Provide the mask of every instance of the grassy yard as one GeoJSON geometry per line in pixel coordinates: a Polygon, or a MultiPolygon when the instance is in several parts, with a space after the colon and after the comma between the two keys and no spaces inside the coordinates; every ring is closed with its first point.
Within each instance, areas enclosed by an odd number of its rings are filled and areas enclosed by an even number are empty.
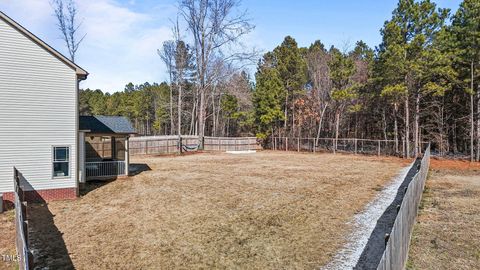
{"type": "Polygon", "coordinates": [[[440,161],[432,160],[432,169],[427,183],[419,213],[412,237],[412,244],[410,250],[408,269],[479,269],[480,263],[480,165],[467,162],[455,161],[440,161]]]}
{"type": "Polygon", "coordinates": [[[8,255],[12,255],[16,254],[15,243],[15,232],[14,217],[14,213],[13,209],[8,211],[0,214],[0,270],[4,270],[9,269],[9,270],[14,269],[16,263],[7,261],[4,260],[4,256],[8,255]]]}
{"type": "Polygon", "coordinates": [[[344,155],[273,152],[267,151],[248,155],[214,154],[200,154],[178,157],[155,157],[135,158],[132,162],[148,164],[151,169],[133,177],[115,181],[94,189],[76,201],[53,202],[47,205],[37,205],[30,209],[32,245],[37,248],[36,254],[38,266],[47,265],[56,268],[74,267],[80,269],[190,269],[205,268],[252,269],[312,269],[326,264],[344,243],[350,229],[348,222],[409,162],[400,159],[344,155]]]}

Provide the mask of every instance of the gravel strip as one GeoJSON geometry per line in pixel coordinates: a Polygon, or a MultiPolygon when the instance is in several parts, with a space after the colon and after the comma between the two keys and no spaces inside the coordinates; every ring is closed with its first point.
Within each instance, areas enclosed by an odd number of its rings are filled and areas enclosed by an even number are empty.
{"type": "Polygon", "coordinates": [[[354,268],[361,256],[365,246],[367,245],[370,236],[374,230],[379,219],[393,200],[413,164],[413,163],[409,166],[404,168],[375,198],[375,199],[366,206],[364,211],[354,216],[353,224],[354,230],[348,238],[348,243],[337,253],[332,261],[321,269],[336,270],[350,269],[354,268]]]}

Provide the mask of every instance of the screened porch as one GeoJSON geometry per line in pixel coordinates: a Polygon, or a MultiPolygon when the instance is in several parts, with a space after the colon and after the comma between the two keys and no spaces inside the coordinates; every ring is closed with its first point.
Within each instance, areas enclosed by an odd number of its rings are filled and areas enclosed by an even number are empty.
{"type": "Polygon", "coordinates": [[[89,180],[101,177],[111,177],[127,175],[125,157],[125,144],[128,139],[126,137],[106,136],[89,136],[85,138],[85,168],[86,180],[89,180]]]}
{"type": "Polygon", "coordinates": [[[135,132],[129,121],[125,117],[113,116],[80,116],[80,127],[79,142],[82,144],[80,148],[80,157],[83,162],[80,162],[81,182],[97,179],[109,179],[121,176],[128,176],[129,172],[129,153],[128,149],[129,141],[129,136],[135,132]]]}

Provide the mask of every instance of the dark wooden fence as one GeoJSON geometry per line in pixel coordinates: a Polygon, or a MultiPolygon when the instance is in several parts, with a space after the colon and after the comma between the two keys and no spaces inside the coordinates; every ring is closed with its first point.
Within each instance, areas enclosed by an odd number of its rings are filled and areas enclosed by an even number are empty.
{"type": "MultiPolygon", "coordinates": [[[[197,136],[144,136],[140,137],[131,137],[129,140],[129,150],[131,156],[138,155],[149,155],[168,154],[184,152],[193,152],[198,151],[201,144],[200,138],[197,136]]],[[[256,150],[260,148],[255,137],[204,137],[203,141],[204,151],[235,151],[256,150]]]]}
{"type": "Polygon", "coordinates": [[[28,241],[28,230],[27,211],[25,193],[23,187],[23,177],[19,171],[15,167],[13,176],[15,193],[15,218],[16,240],[16,246],[18,258],[19,269],[26,270],[33,269],[32,265],[33,259],[31,254],[29,250],[28,241]]]}
{"type": "Polygon", "coordinates": [[[414,225],[425,184],[429,169],[430,159],[430,146],[428,146],[422,159],[421,166],[419,170],[410,183],[408,187],[398,213],[395,221],[384,252],[379,264],[377,270],[401,270],[405,269],[406,262],[408,258],[408,254],[412,231],[414,225]]]}

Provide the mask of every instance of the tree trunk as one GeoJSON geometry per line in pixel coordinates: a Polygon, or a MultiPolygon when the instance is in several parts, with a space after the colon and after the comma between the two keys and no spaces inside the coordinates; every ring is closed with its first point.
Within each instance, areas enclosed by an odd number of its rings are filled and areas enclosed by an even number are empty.
{"type": "MultiPolygon", "coordinates": [[[[154,111],[154,126],[156,122],[157,124],[158,118],[158,105],[157,94],[156,96],[155,94],[153,103],[154,111]]],[[[157,135],[159,132],[159,130],[155,130],[155,127],[154,130],[154,135],[157,135]]]]}
{"type": "MultiPolygon", "coordinates": [[[[216,115],[217,113],[216,120],[217,118],[216,122],[217,121],[216,125],[217,127],[217,131],[220,131],[220,125],[222,117],[221,118],[221,113],[220,98],[218,103],[219,105],[217,107],[217,111],[216,115]]],[[[218,133],[217,134],[218,136],[218,133]]]]}
{"type": "Polygon", "coordinates": [[[440,107],[440,113],[439,111],[440,117],[440,125],[439,129],[440,139],[440,146],[439,153],[440,151],[440,156],[443,156],[445,148],[444,143],[444,127],[445,123],[444,116],[444,103],[442,100],[442,103],[440,107]]]}
{"type": "Polygon", "coordinates": [[[355,112],[355,124],[354,137],[357,138],[358,138],[358,112],[355,112]]]}
{"type": "Polygon", "coordinates": [[[471,127],[470,138],[470,150],[471,162],[475,161],[474,160],[474,134],[475,130],[474,125],[474,63],[472,60],[471,65],[471,85],[470,102],[470,123],[471,127]]]}
{"type": "Polygon", "coordinates": [[[420,104],[421,94],[419,93],[416,94],[415,105],[415,121],[414,140],[414,151],[415,157],[419,157],[418,156],[420,152],[420,148],[419,135],[420,137],[419,130],[419,126],[420,108],[420,104]]]}
{"type": "Polygon", "coordinates": [[[230,131],[229,133],[230,127],[230,118],[228,118],[227,121],[226,135],[227,137],[230,136],[230,131]]]}
{"type": "Polygon", "coordinates": [[[148,113],[147,112],[146,127],[146,131],[147,135],[150,135],[150,118],[148,113]]]}
{"type": "Polygon", "coordinates": [[[480,162],[480,86],[478,90],[477,88],[477,125],[477,146],[476,161],[479,162],[480,162]]]}
{"type": "Polygon", "coordinates": [[[212,95],[212,114],[213,120],[212,118],[213,129],[211,134],[215,137],[216,135],[217,123],[217,119],[215,103],[215,93],[213,90],[212,95]]]}
{"type": "Polygon", "coordinates": [[[182,86],[181,81],[178,86],[178,101],[177,106],[178,106],[177,110],[178,110],[177,120],[178,132],[177,130],[179,137],[182,133],[182,127],[181,123],[182,113],[182,86]]]}
{"type": "Polygon", "coordinates": [[[284,115],[285,119],[284,120],[284,128],[285,136],[287,136],[286,132],[287,132],[288,115],[287,113],[288,107],[288,92],[285,99],[285,106],[284,115]]]}
{"type": "Polygon", "coordinates": [[[324,115],[328,106],[327,105],[322,109],[319,121],[317,134],[315,142],[315,146],[319,145],[318,144],[318,141],[320,137],[321,133],[322,126],[324,117],[324,115]]]}
{"type": "Polygon", "coordinates": [[[294,137],[295,135],[295,129],[296,131],[295,124],[295,105],[293,102],[292,109],[292,125],[291,136],[294,137]]]}
{"type": "Polygon", "coordinates": [[[455,155],[458,151],[457,138],[457,131],[456,120],[454,120],[453,129],[453,152],[455,155]]]}
{"type": "Polygon", "coordinates": [[[195,128],[196,124],[196,119],[197,115],[196,115],[198,100],[198,91],[196,91],[194,98],[194,100],[191,113],[191,117],[190,130],[189,134],[192,135],[197,135],[195,128]]]}
{"type": "Polygon", "coordinates": [[[398,124],[397,120],[398,108],[398,104],[395,103],[394,106],[394,132],[395,148],[395,152],[398,153],[399,151],[398,133],[398,124]]]}
{"type": "Polygon", "coordinates": [[[409,158],[410,158],[410,138],[409,134],[410,130],[409,125],[410,125],[409,120],[409,107],[408,94],[407,97],[405,99],[405,133],[406,151],[406,157],[409,158]]]}
{"type": "Polygon", "coordinates": [[[383,131],[384,135],[384,139],[386,142],[388,138],[387,135],[387,128],[386,113],[385,109],[384,109],[382,114],[383,126],[384,126],[383,131]]]}
{"type": "Polygon", "coordinates": [[[336,153],[338,141],[339,133],[339,129],[340,113],[338,110],[335,115],[335,135],[334,148],[333,150],[334,154],[336,153]]]}
{"type": "MultiPolygon", "coordinates": [[[[201,89],[200,96],[199,110],[198,117],[198,134],[201,142],[203,142],[203,138],[205,134],[205,90],[203,89],[201,89]]],[[[201,149],[203,149],[203,145],[201,145],[201,149]]]]}
{"type": "Polygon", "coordinates": [[[174,133],[174,127],[173,110],[173,83],[170,88],[170,134],[173,135],[174,133]]]}

